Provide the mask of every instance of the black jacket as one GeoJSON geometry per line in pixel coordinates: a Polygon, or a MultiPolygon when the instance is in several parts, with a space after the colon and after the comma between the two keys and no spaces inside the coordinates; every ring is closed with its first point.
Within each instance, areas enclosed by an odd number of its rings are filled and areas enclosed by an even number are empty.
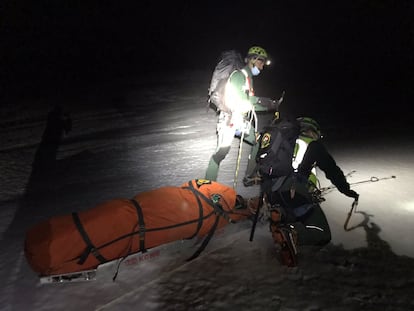
{"type": "Polygon", "coordinates": [[[324,171],[325,175],[337,188],[341,193],[345,193],[350,190],[350,186],[346,179],[343,172],[337,165],[334,159],[327,150],[323,144],[319,141],[312,141],[308,146],[302,161],[298,168],[298,173],[307,177],[309,177],[312,168],[315,163],[317,167],[324,171]]]}

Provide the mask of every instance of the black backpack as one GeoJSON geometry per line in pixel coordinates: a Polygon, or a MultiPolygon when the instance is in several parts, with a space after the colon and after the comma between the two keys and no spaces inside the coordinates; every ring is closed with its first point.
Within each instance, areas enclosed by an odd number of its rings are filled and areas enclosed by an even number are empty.
{"type": "Polygon", "coordinates": [[[219,61],[215,67],[212,76],[209,89],[208,90],[208,101],[207,106],[213,109],[217,112],[222,111],[227,112],[231,111],[226,107],[224,99],[224,91],[227,81],[230,76],[235,70],[239,70],[244,67],[244,63],[241,54],[237,51],[233,50],[229,50],[221,53],[219,61]]]}
{"type": "Polygon", "coordinates": [[[292,162],[297,136],[298,138],[300,131],[300,124],[296,119],[282,118],[276,120],[270,125],[264,128],[264,130],[259,139],[259,150],[256,159],[259,173],[263,176],[273,178],[290,175],[293,171],[292,162]]]}

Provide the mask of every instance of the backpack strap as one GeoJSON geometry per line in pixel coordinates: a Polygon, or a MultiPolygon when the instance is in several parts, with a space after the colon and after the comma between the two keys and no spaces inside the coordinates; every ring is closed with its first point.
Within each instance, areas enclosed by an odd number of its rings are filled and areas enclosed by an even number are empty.
{"type": "MultiPolygon", "coordinates": [[[[277,155],[277,153],[283,142],[283,138],[281,133],[282,132],[278,131],[275,139],[273,143],[272,142],[271,150],[273,151],[274,155],[277,155]]],[[[265,172],[271,176],[273,173],[272,167],[271,169],[270,167],[269,172],[265,172]]]]}
{"type": "Polygon", "coordinates": [[[246,69],[242,68],[244,69],[239,70],[244,74],[246,80],[245,85],[245,90],[249,97],[250,96],[254,96],[254,90],[253,90],[251,78],[248,74],[246,70],[246,69]]]}
{"type": "Polygon", "coordinates": [[[88,256],[92,253],[95,257],[97,259],[102,263],[108,262],[107,261],[107,259],[101,255],[90,239],[81,222],[78,214],[74,212],[73,211],[72,216],[73,220],[78,230],[87,246],[85,250],[80,257],[77,264],[81,265],[85,262],[88,256]]]}
{"type": "Polygon", "coordinates": [[[271,191],[274,192],[279,191],[280,188],[288,176],[282,176],[280,177],[279,177],[275,179],[273,179],[273,182],[271,186],[271,191]]]}

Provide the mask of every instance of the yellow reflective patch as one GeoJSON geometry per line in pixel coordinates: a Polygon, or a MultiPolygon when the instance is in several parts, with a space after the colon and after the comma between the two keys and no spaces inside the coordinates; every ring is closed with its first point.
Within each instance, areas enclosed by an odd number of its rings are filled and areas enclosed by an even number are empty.
{"type": "Polygon", "coordinates": [[[206,179],[196,179],[196,183],[198,187],[199,185],[199,187],[204,184],[211,184],[211,181],[206,179]]]}
{"type": "Polygon", "coordinates": [[[269,133],[265,133],[263,136],[261,143],[261,149],[263,149],[269,146],[270,144],[271,134],[269,133]]]}

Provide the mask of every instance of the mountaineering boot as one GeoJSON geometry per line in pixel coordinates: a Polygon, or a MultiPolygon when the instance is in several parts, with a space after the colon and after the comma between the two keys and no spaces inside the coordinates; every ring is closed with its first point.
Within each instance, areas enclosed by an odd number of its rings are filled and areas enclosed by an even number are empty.
{"type": "Polygon", "coordinates": [[[236,195],[235,209],[236,209],[238,214],[245,214],[248,218],[253,219],[258,211],[259,204],[260,198],[256,197],[245,199],[240,195],[236,195]]]}
{"type": "Polygon", "coordinates": [[[278,225],[281,223],[282,219],[282,212],[280,208],[275,207],[271,207],[270,210],[270,218],[271,224],[278,225]]]}
{"type": "Polygon", "coordinates": [[[271,223],[270,228],[274,242],[276,243],[279,249],[280,260],[282,264],[289,267],[293,267],[297,266],[297,234],[292,226],[279,224],[271,223]]]}
{"type": "Polygon", "coordinates": [[[252,197],[254,198],[249,198],[247,201],[247,206],[252,213],[252,214],[256,214],[257,211],[259,206],[260,201],[260,197],[252,197]]]}

